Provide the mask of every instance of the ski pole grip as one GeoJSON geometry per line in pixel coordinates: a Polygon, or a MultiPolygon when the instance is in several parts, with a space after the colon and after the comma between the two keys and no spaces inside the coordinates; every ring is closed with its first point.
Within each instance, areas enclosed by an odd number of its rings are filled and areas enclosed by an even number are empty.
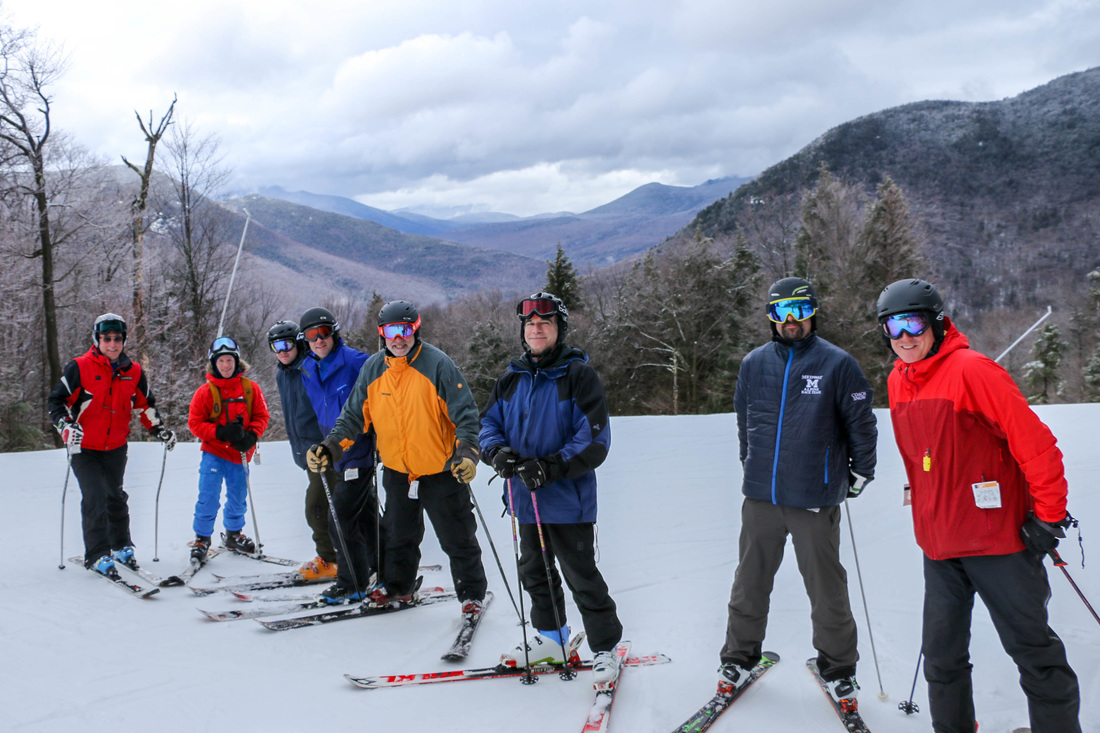
{"type": "Polygon", "coordinates": [[[1055,566],[1058,567],[1063,567],[1067,564],[1060,556],[1056,549],[1052,547],[1048,552],[1052,559],[1055,566]]]}

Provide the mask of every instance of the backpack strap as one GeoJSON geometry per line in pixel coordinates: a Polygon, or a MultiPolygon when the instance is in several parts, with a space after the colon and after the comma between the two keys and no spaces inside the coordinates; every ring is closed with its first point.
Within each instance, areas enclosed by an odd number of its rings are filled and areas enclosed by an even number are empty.
{"type": "MultiPolygon", "coordinates": [[[[206,382],[209,388],[212,396],[212,405],[210,419],[211,422],[217,422],[221,414],[223,401],[221,395],[220,389],[212,382],[206,382]]],[[[254,396],[254,386],[252,381],[242,376],[241,378],[242,388],[244,394],[243,398],[249,416],[251,416],[254,396]]],[[[238,398],[228,401],[242,401],[238,398]]]]}

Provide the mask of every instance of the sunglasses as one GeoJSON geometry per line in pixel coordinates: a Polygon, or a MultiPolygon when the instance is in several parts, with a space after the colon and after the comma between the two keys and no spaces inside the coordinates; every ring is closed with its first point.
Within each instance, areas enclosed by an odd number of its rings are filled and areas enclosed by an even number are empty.
{"type": "Polygon", "coordinates": [[[287,339],[278,339],[269,343],[272,352],[281,353],[287,352],[295,348],[296,344],[295,341],[287,339]]]}
{"type": "Polygon", "coordinates": [[[558,310],[556,303],[549,299],[542,298],[538,299],[526,299],[520,302],[517,306],[516,313],[521,319],[525,319],[534,314],[541,316],[546,317],[556,314],[558,310]]]}
{"type": "Polygon", "coordinates": [[[398,322],[383,325],[379,327],[379,333],[386,339],[393,339],[399,337],[407,339],[411,338],[415,332],[419,323],[419,318],[417,323],[398,322]]]}
{"type": "Polygon", "coordinates": [[[314,342],[320,339],[326,339],[331,337],[334,332],[333,328],[329,325],[320,325],[306,329],[303,333],[304,339],[309,342],[314,342]]]}
{"type": "Polygon", "coordinates": [[[111,343],[118,342],[124,342],[124,337],[119,334],[112,335],[104,334],[100,334],[99,338],[101,342],[111,343]]]}
{"type": "Polygon", "coordinates": [[[808,298],[789,298],[770,302],[767,307],[767,313],[770,320],[780,324],[785,323],[792,315],[796,321],[803,321],[815,315],[816,309],[808,298]]]}
{"type": "Polygon", "coordinates": [[[913,337],[920,336],[929,328],[930,323],[925,314],[917,312],[891,315],[887,317],[881,322],[885,333],[890,340],[896,340],[906,333],[913,337]]]}

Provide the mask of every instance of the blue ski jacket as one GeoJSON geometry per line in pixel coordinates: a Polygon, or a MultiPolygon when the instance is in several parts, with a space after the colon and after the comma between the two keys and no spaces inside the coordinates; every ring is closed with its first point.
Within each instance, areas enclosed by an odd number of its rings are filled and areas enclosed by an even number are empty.
{"type": "Polygon", "coordinates": [[[850,471],[872,480],[876,463],[877,426],[872,409],[873,391],[853,356],[813,333],[798,342],[775,340],[752,351],[742,362],[735,391],[735,406],[743,474],[743,492],[747,497],[793,508],[818,508],[838,505],[845,500],[850,483],[850,471]]]}
{"type": "MultiPolygon", "coordinates": [[[[369,355],[346,345],[338,338],[335,347],[324,359],[318,359],[311,352],[302,364],[301,371],[306,392],[313,407],[323,436],[330,432],[351,392],[361,370],[369,355]]],[[[333,466],[338,472],[348,468],[361,468],[373,466],[374,441],[362,435],[353,442],[348,441],[340,460],[333,466]]]]}
{"type": "Polygon", "coordinates": [[[295,361],[287,365],[277,362],[276,379],[284,418],[284,422],[294,462],[303,470],[307,470],[305,454],[312,445],[319,444],[324,438],[318,423],[317,417],[304,385],[301,368],[309,353],[308,347],[300,342],[298,356],[295,361]]]}
{"type": "MultiPolygon", "coordinates": [[[[546,366],[538,366],[525,355],[512,361],[495,385],[481,417],[480,441],[484,461],[489,462],[495,451],[507,445],[522,457],[542,458],[557,454],[564,462],[564,478],[537,490],[540,518],[543,523],[592,523],[597,518],[597,490],[595,469],[605,460],[611,441],[607,403],[602,385],[586,354],[578,348],[563,346],[546,366]]],[[[511,492],[518,522],[528,524],[535,522],[531,493],[518,479],[513,479],[511,492]]],[[[506,485],[503,501],[508,502],[506,485]]]]}

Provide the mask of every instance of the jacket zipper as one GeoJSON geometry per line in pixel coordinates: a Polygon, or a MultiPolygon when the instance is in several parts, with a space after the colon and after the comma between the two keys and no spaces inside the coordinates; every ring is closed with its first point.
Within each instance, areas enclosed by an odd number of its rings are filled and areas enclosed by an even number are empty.
{"type": "Polygon", "coordinates": [[[790,370],[793,360],[794,351],[791,348],[788,353],[788,358],[784,373],[779,417],[777,424],[776,442],[773,459],[773,469],[771,485],[771,498],[773,504],[777,504],[777,477],[782,431],[782,425],[785,413],[785,408],[789,379],[790,370]]]}

